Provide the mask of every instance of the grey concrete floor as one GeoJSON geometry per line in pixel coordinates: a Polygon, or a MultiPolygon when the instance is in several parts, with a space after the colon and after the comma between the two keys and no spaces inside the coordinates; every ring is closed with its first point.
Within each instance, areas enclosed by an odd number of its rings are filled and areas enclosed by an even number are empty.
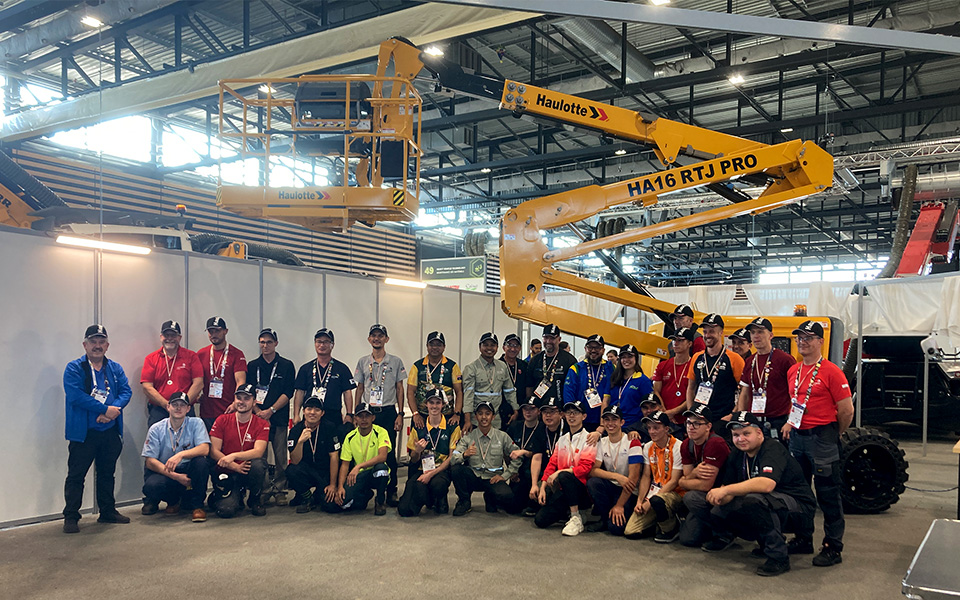
{"type": "MultiPolygon", "coordinates": [[[[643,596],[657,598],[831,598],[845,600],[900,598],[900,581],[933,518],[957,518],[957,492],[939,493],[908,490],[890,510],[880,515],[848,516],[843,565],[825,569],[812,567],[808,556],[794,557],[792,571],[777,578],[759,578],[753,572],[759,560],[748,557],[754,544],[742,541],[722,554],[709,554],[674,544],[663,546],[648,540],[631,541],[598,533],[562,538],[559,528],[537,530],[529,518],[484,514],[480,494],[475,495],[474,511],[463,518],[428,516],[401,520],[392,509],[384,518],[371,513],[357,515],[295,514],[292,507],[271,507],[266,518],[242,517],[228,521],[212,518],[204,524],[192,524],[187,516],[141,516],[137,507],[122,509],[133,519],[130,525],[102,525],[89,515],[82,520],[80,534],[63,535],[60,521],[0,531],[0,598],[135,598],[139,600],[201,597],[276,600],[287,598],[456,598],[537,597],[566,598],[643,596]]],[[[920,443],[901,442],[910,462],[910,487],[941,490],[957,485],[957,456],[951,453],[952,443],[942,441],[931,444],[927,458],[920,457],[920,443]]]]}

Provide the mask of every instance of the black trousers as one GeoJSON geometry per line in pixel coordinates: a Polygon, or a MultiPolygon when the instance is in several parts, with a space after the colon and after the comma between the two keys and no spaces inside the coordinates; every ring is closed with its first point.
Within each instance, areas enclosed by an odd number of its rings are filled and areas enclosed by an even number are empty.
{"type": "Polygon", "coordinates": [[[477,475],[472,468],[462,463],[451,467],[451,478],[453,482],[458,500],[469,502],[473,493],[479,491],[483,492],[484,500],[488,507],[498,507],[513,511],[515,507],[514,494],[505,480],[491,485],[490,479],[484,479],[477,475]]]}
{"type": "Polygon", "coordinates": [[[592,500],[586,486],[569,471],[559,472],[553,486],[548,488],[546,496],[546,503],[540,509],[534,519],[536,526],[542,528],[548,527],[563,519],[569,512],[570,506],[576,506],[580,509],[589,508],[592,504],[592,500]]]}
{"type": "Polygon", "coordinates": [[[435,505],[442,498],[446,498],[451,481],[450,469],[446,469],[435,474],[427,484],[418,481],[418,477],[422,474],[422,470],[411,467],[408,471],[408,478],[402,495],[399,500],[398,513],[401,517],[411,517],[418,516],[424,506],[430,507],[435,505]]]}
{"type": "Polygon", "coordinates": [[[335,509],[339,511],[362,511],[366,509],[370,500],[376,495],[377,502],[383,502],[388,476],[381,469],[379,464],[360,472],[357,476],[353,486],[347,485],[345,491],[344,504],[335,509]]]}
{"type": "Polygon", "coordinates": [[[221,473],[213,459],[208,458],[214,491],[212,495],[213,501],[210,506],[223,518],[230,518],[236,515],[242,506],[244,491],[249,492],[247,503],[251,508],[260,503],[266,472],[266,462],[264,458],[251,459],[249,473],[243,474],[233,472],[221,473]]]}
{"type": "Polygon", "coordinates": [[[809,482],[812,475],[816,497],[824,518],[824,543],[839,551],[843,549],[842,541],[845,525],[841,493],[841,481],[839,447],[839,432],[837,422],[804,430],[806,435],[801,434],[799,430],[792,430],[789,442],[790,452],[801,466],[805,479],[809,482]]]}
{"type": "Polygon", "coordinates": [[[529,492],[531,488],[531,474],[528,465],[524,465],[517,477],[517,480],[509,482],[509,485],[514,494],[514,500],[513,509],[507,512],[519,513],[527,508],[531,508],[535,510],[539,510],[539,505],[536,499],[529,498],[529,492]]]}
{"type": "Polygon", "coordinates": [[[209,463],[205,457],[196,457],[185,463],[181,462],[176,468],[176,472],[186,474],[190,477],[191,485],[189,490],[183,485],[165,475],[146,469],[144,475],[143,495],[151,502],[156,503],[164,501],[171,505],[180,503],[184,509],[190,510],[202,508],[207,486],[209,470],[209,463]]]}
{"type": "Polygon", "coordinates": [[[79,520],[85,479],[91,465],[95,464],[95,486],[98,509],[101,514],[108,514],[116,511],[114,491],[116,463],[122,451],[122,437],[118,427],[116,425],[105,431],[89,429],[84,442],[68,442],[68,471],[64,486],[65,506],[63,510],[64,518],[68,520],[79,520]]]}
{"type": "MultiPolygon", "coordinates": [[[[767,494],[752,493],[735,498],[725,505],[710,507],[705,515],[701,514],[718,536],[726,538],[738,536],[744,539],[757,541],[768,558],[780,561],[788,561],[788,551],[783,532],[805,527],[807,523],[812,522],[814,508],[810,506],[800,505],[791,497],[780,493],[774,492],[767,494]]],[[[691,507],[691,516],[695,509],[691,507]]]]}
{"type": "Polygon", "coordinates": [[[619,501],[623,488],[608,480],[597,477],[592,477],[587,480],[587,489],[594,502],[595,508],[606,525],[609,532],[614,535],[623,535],[626,523],[635,507],[637,500],[637,494],[631,494],[624,507],[624,525],[615,525],[609,518],[609,512],[619,501]]]}
{"type": "Polygon", "coordinates": [[[322,472],[314,466],[301,461],[300,463],[288,465],[286,469],[286,480],[289,488],[294,490],[297,494],[304,495],[312,489],[316,488],[312,495],[311,503],[315,506],[319,506],[326,512],[337,512],[339,509],[334,502],[328,502],[325,497],[324,490],[330,483],[328,474],[322,472]]]}
{"type": "Polygon", "coordinates": [[[397,492],[398,486],[398,465],[396,456],[398,432],[394,428],[396,418],[398,414],[396,406],[384,406],[375,416],[374,424],[381,426],[388,432],[392,446],[387,456],[387,465],[389,469],[389,479],[387,483],[386,491],[388,495],[397,492]]]}

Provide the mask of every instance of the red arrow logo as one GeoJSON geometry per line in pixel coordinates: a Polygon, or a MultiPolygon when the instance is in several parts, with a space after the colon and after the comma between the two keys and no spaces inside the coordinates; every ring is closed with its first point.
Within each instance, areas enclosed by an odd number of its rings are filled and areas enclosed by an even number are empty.
{"type": "Polygon", "coordinates": [[[603,121],[607,121],[608,117],[604,110],[601,108],[597,109],[600,114],[600,118],[599,120],[603,121]]]}
{"type": "Polygon", "coordinates": [[[324,200],[328,200],[330,197],[329,193],[325,192],[326,191],[321,191],[321,198],[324,200]]]}
{"type": "Polygon", "coordinates": [[[602,121],[608,120],[608,116],[602,108],[598,108],[591,105],[589,107],[592,113],[590,116],[591,119],[596,119],[602,121]]]}

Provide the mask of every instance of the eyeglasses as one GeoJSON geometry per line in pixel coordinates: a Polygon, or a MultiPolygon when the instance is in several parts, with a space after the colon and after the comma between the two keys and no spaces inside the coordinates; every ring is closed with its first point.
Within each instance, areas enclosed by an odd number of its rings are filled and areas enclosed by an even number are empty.
{"type": "Polygon", "coordinates": [[[699,427],[707,425],[707,423],[706,422],[694,421],[688,419],[685,423],[686,427],[695,429],[699,427]]]}
{"type": "Polygon", "coordinates": [[[329,340],[315,340],[316,344],[321,345],[333,345],[334,342],[333,342],[329,340]]]}
{"type": "Polygon", "coordinates": [[[820,339],[819,337],[815,336],[795,336],[795,341],[799,344],[811,343],[815,340],[820,339]]]}

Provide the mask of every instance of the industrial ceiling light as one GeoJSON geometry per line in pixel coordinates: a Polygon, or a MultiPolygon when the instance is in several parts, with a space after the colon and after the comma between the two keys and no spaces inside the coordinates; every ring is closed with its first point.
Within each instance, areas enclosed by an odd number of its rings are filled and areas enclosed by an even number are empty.
{"type": "Polygon", "coordinates": [[[265,85],[261,85],[258,89],[259,91],[265,94],[275,94],[277,90],[268,84],[263,84],[265,85]]]}
{"type": "Polygon", "coordinates": [[[431,56],[439,57],[444,55],[444,51],[435,45],[431,45],[424,50],[425,53],[431,56]]]}
{"type": "Polygon", "coordinates": [[[413,288],[422,289],[426,288],[427,284],[423,282],[408,280],[392,278],[387,278],[383,281],[387,284],[390,285],[413,288]]]}
{"type": "Polygon", "coordinates": [[[103,24],[103,22],[92,16],[88,15],[81,18],[81,23],[89,27],[94,28],[100,28],[103,24]]]}
{"type": "Polygon", "coordinates": [[[490,173],[491,171],[491,169],[486,167],[482,168],[481,168],[480,172],[484,174],[490,173]]]}
{"type": "Polygon", "coordinates": [[[626,150],[621,148],[621,149],[616,150],[614,154],[618,156],[622,156],[626,154],[627,152],[626,150]]]}
{"type": "Polygon", "coordinates": [[[729,77],[729,81],[731,84],[738,85],[744,83],[745,79],[741,74],[734,74],[729,77]]]}
{"type": "Polygon", "coordinates": [[[662,5],[669,4],[671,0],[651,0],[651,4],[658,6],[662,5]]]}
{"type": "Polygon", "coordinates": [[[81,238],[61,235],[56,239],[57,243],[71,246],[82,247],[134,254],[145,255],[150,253],[151,249],[146,247],[108,242],[86,238],[81,238]]]}
{"type": "Polygon", "coordinates": [[[786,134],[786,133],[790,133],[794,131],[794,129],[790,127],[786,127],[788,128],[784,128],[780,129],[780,132],[786,134]]]}

